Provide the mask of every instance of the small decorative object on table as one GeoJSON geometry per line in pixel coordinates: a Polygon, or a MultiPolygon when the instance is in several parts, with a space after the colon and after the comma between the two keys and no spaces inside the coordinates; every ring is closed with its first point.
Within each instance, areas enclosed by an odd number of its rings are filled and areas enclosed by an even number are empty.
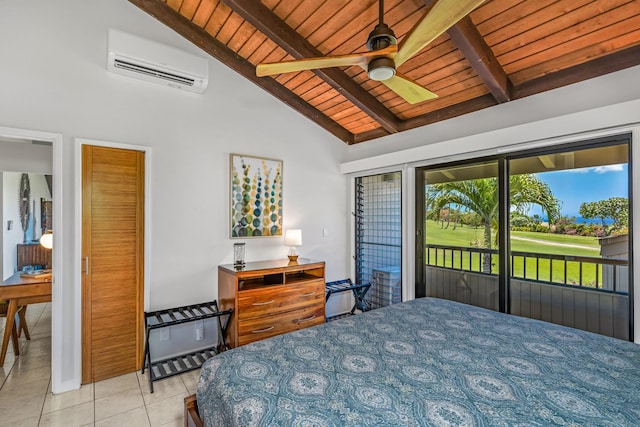
{"type": "Polygon", "coordinates": [[[285,245],[290,246],[290,250],[288,256],[290,262],[294,262],[298,260],[298,255],[296,252],[296,246],[300,246],[302,244],[301,231],[300,229],[287,229],[285,236],[285,245]]]}
{"type": "Polygon", "coordinates": [[[234,243],[234,265],[236,268],[245,266],[245,243],[234,243]]]}

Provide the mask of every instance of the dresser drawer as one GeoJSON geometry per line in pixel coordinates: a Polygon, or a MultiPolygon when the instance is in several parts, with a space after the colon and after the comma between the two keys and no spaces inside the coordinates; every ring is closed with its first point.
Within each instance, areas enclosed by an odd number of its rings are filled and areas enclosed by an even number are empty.
{"type": "Polygon", "coordinates": [[[260,289],[240,292],[238,298],[238,319],[249,319],[302,308],[312,305],[324,302],[325,296],[324,280],[321,279],[298,285],[285,285],[271,286],[260,289]]]}
{"type": "Polygon", "coordinates": [[[269,316],[243,320],[239,321],[238,326],[238,344],[242,345],[288,332],[321,324],[325,322],[325,317],[324,304],[320,303],[300,309],[291,311],[274,316],[269,316]]]}

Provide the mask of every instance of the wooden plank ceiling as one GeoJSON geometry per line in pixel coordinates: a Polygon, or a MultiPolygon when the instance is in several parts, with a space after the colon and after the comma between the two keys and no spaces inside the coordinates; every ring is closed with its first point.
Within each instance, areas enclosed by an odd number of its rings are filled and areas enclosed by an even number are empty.
{"type": "MultiPolygon", "coordinates": [[[[234,70],[257,84],[348,144],[352,144],[425,125],[640,64],[640,0],[488,0],[400,67],[399,71],[424,87],[438,94],[438,98],[411,105],[380,83],[369,79],[360,67],[332,68],[257,78],[254,67],[259,63],[365,51],[366,38],[378,21],[378,0],[129,0],[134,4],[177,32],[234,70]]],[[[437,0],[386,0],[384,20],[400,40],[437,0]]]]}

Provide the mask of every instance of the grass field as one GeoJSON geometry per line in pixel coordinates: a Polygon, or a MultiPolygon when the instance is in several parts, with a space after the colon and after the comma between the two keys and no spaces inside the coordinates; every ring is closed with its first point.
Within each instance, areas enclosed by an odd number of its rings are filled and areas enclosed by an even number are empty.
{"type": "MultiPolygon", "coordinates": [[[[600,248],[597,238],[593,237],[563,235],[558,234],[514,231],[511,235],[511,251],[516,252],[524,252],[600,258],[600,248]]],[[[441,228],[441,223],[433,221],[427,221],[427,243],[447,246],[476,247],[483,241],[483,228],[463,227],[458,226],[454,231],[452,223],[447,229],[441,228]]],[[[527,258],[525,267],[525,258],[517,256],[513,260],[512,276],[523,277],[529,278],[560,283],[565,283],[565,262],[556,260],[538,259],[536,264],[536,257],[527,258]]],[[[431,249],[431,264],[476,271],[480,271],[481,259],[481,254],[470,254],[466,252],[439,251],[437,264],[434,260],[435,251],[431,249]]],[[[596,272],[596,264],[582,263],[582,272],[580,263],[568,261],[566,265],[566,283],[595,284],[596,272]]],[[[498,274],[498,256],[492,256],[492,272],[498,274]]],[[[602,282],[602,271],[600,268],[598,282],[602,282]]],[[[496,248],[495,236],[492,247],[496,248]]]]}

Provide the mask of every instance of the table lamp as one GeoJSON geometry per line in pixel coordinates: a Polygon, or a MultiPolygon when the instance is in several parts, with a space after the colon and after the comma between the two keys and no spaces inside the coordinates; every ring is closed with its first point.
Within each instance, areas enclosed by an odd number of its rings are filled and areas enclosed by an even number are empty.
{"type": "Polygon", "coordinates": [[[42,235],[40,239],[40,245],[47,249],[52,249],[53,245],[53,236],[51,231],[50,230],[42,234],[42,235]]]}
{"type": "Polygon", "coordinates": [[[285,245],[290,246],[290,250],[288,256],[289,260],[292,262],[297,261],[298,256],[296,252],[296,246],[300,246],[302,244],[301,231],[300,229],[288,229],[285,233],[285,245]]]}

